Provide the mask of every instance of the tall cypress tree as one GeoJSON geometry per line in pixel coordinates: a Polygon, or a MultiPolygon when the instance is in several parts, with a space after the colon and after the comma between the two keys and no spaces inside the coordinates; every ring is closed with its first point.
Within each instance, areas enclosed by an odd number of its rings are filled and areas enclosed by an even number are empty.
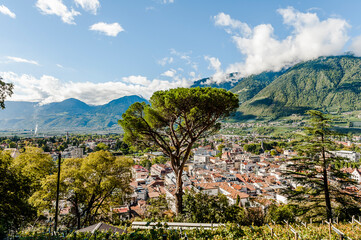
{"type": "Polygon", "coordinates": [[[334,156],[332,152],[337,146],[334,141],[335,136],[339,134],[332,129],[332,121],[330,117],[319,111],[311,110],[306,113],[311,116],[300,141],[294,146],[298,153],[298,157],[293,158],[286,172],[289,175],[292,182],[292,188],[285,190],[292,204],[297,204],[301,214],[305,216],[321,219],[331,219],[337,216],[343,218],[347,217],[348,212],[360,211],[360,206],[356,193],[352,191],[351,185],[353,182],[348,174],[341,171],[336,167],[338,162],[342,161],[342,159],[334,156]]]}

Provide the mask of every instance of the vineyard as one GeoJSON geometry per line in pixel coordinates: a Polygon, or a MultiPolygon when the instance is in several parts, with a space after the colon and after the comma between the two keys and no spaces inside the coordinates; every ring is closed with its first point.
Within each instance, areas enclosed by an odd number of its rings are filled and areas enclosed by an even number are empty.
{"type": "Polygon", "coordinates": [[[167,227],[154,227],[150,229],[141,229],[133,230],[127,227],[127,233],[121,234],[114,234],[109,232],[79,233],[74,232],[67,234],[63,233],[56,236],[43,233],[25,232],[15,237],[22,240],[29,239],[89,239],[87,240],[96,239],[140,239],[138,240],[146,239],[153,240],[158,239],[163,240],[167,239],[171,240],[184,239],[213,239],[217,240],[228,239],[260,240],[275,239],[283,240],[296,239],[314,240],[331,239],[353,239],[351,240],[361,239],[361,227],[358,223],[336,224],[315,224],[309,225],[292,223],[294,224],[274,225],[266,225],[258,227],[254,226],[239,226],[236,224],[227,224],[216,229],[211,230],[197,229],[185,230],[175,229],[171,229],[167,227]]]}

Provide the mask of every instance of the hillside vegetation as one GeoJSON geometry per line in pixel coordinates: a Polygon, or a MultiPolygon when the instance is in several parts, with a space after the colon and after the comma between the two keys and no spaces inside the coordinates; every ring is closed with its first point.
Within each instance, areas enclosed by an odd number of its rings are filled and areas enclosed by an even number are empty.
{"type": "MultiPolygon", "coordinates": [[[[251,227],[247,226],[237,226],[237,224],[228,224],[223,227],[212,230],[197,229],[180,231],[178,230],[163,228],[155,228],[147,230],[133,230],[128,227],[128,233],[119,234],[105,233],[98,232],[94,234],[90,233],[72,233],[67,236],[52,236],[48,234],[22,233],[17,239],[34,239],[35,236],[38,239],[111,239],[115,240],[128,239],[145,239],[149,240],[156,239],[172,239],[176,240],[181,239],[222,239],[233,240],[237,239],[252,240],[267,240],[276,239],[280,240],[299,239],[309,240],[332,239],[332,240],[341,239],[339,234],[337,234],[333,229],[329,235],[329,226],[326,224],[320,225],[316,224],[304,226],[300,224],[282,225],[261,226],[259,227],[255,226],[251,227]],[[296,231],[297,237],[295,239],[295,233],[292,232],[291,228],[296,231]]],[[[360,225],[350,224],[338,224],[334,226],[343,233],[345,234],[343,239],[361,239],[361,230],[360,225]]]]}
{"type": "Polygon", "coordinates": [[[238,94],[240,103],[241,104],[251,99],[263,89],[271,83],[274,82],[272,81],[283,73],[281,72],[266,72],[256,75],[252,75],[248,77],[242,78],[234,88],[230,89],[231,92],[238,94]]]}
{"type": "Polygon", "coordinates": [[[357,110],[361,109],[361,58],[350,56],[337,56],[333,57],[324,57],[314,60],[300,63],[292,67],[276,78],[268,85],[261,90],[250,99],[240,105],[239,111],[245,115],[265,116],[276,117],[289,115],[293,113],[299,113],[303,114],[307,109],[317,109],[330,112],[341,112],[357,110]]]}

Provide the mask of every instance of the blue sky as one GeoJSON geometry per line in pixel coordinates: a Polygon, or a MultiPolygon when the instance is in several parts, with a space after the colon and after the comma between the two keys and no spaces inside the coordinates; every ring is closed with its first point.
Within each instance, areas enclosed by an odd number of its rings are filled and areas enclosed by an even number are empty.
{"type": "Polygon", "coordinates": [[[326,55],[337,55],[351,50],[357,55],[361,55],[361,18],[359,14],[361,7],[361,1],[355,0],[341,1],[249,0],[127,0],[4,0],[0,2],[0,75],[8,82],[13,82],[15,86],[14,93],[10,100],[37,101],[44,103],[59,101],[72,97],[77,98],[89,104],[104,104],[115,98],[135,94],[149,98],[154,91],[168,88],[189,86],[194,80],[210,76],[214,82],[224,81],[224,74],[231,72],[240,72],[241,77],[265,71],[276,71],[302,61],[326,55]]]}

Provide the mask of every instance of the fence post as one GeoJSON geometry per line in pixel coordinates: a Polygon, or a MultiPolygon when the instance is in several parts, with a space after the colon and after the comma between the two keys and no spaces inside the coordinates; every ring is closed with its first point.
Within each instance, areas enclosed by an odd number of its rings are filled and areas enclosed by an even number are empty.
{"type": "Polygon", "coordinates": [[[330,218],[328,224],[329,222],[329,239],[331,240],[332,238],[331,225],[331,220],[330,218]]]}
{"type": "Polygon", "coordinates": [[[274,234],[273,229],[269,224],[266,224],[270,230],[271,232],[271,236],[272,238],[274,234]]]}
{"type": "Polygon", "coordinates": [[[284,222],[286,223],[287,229],[289,226],[288,221],[284,220],[284,222]]]}

